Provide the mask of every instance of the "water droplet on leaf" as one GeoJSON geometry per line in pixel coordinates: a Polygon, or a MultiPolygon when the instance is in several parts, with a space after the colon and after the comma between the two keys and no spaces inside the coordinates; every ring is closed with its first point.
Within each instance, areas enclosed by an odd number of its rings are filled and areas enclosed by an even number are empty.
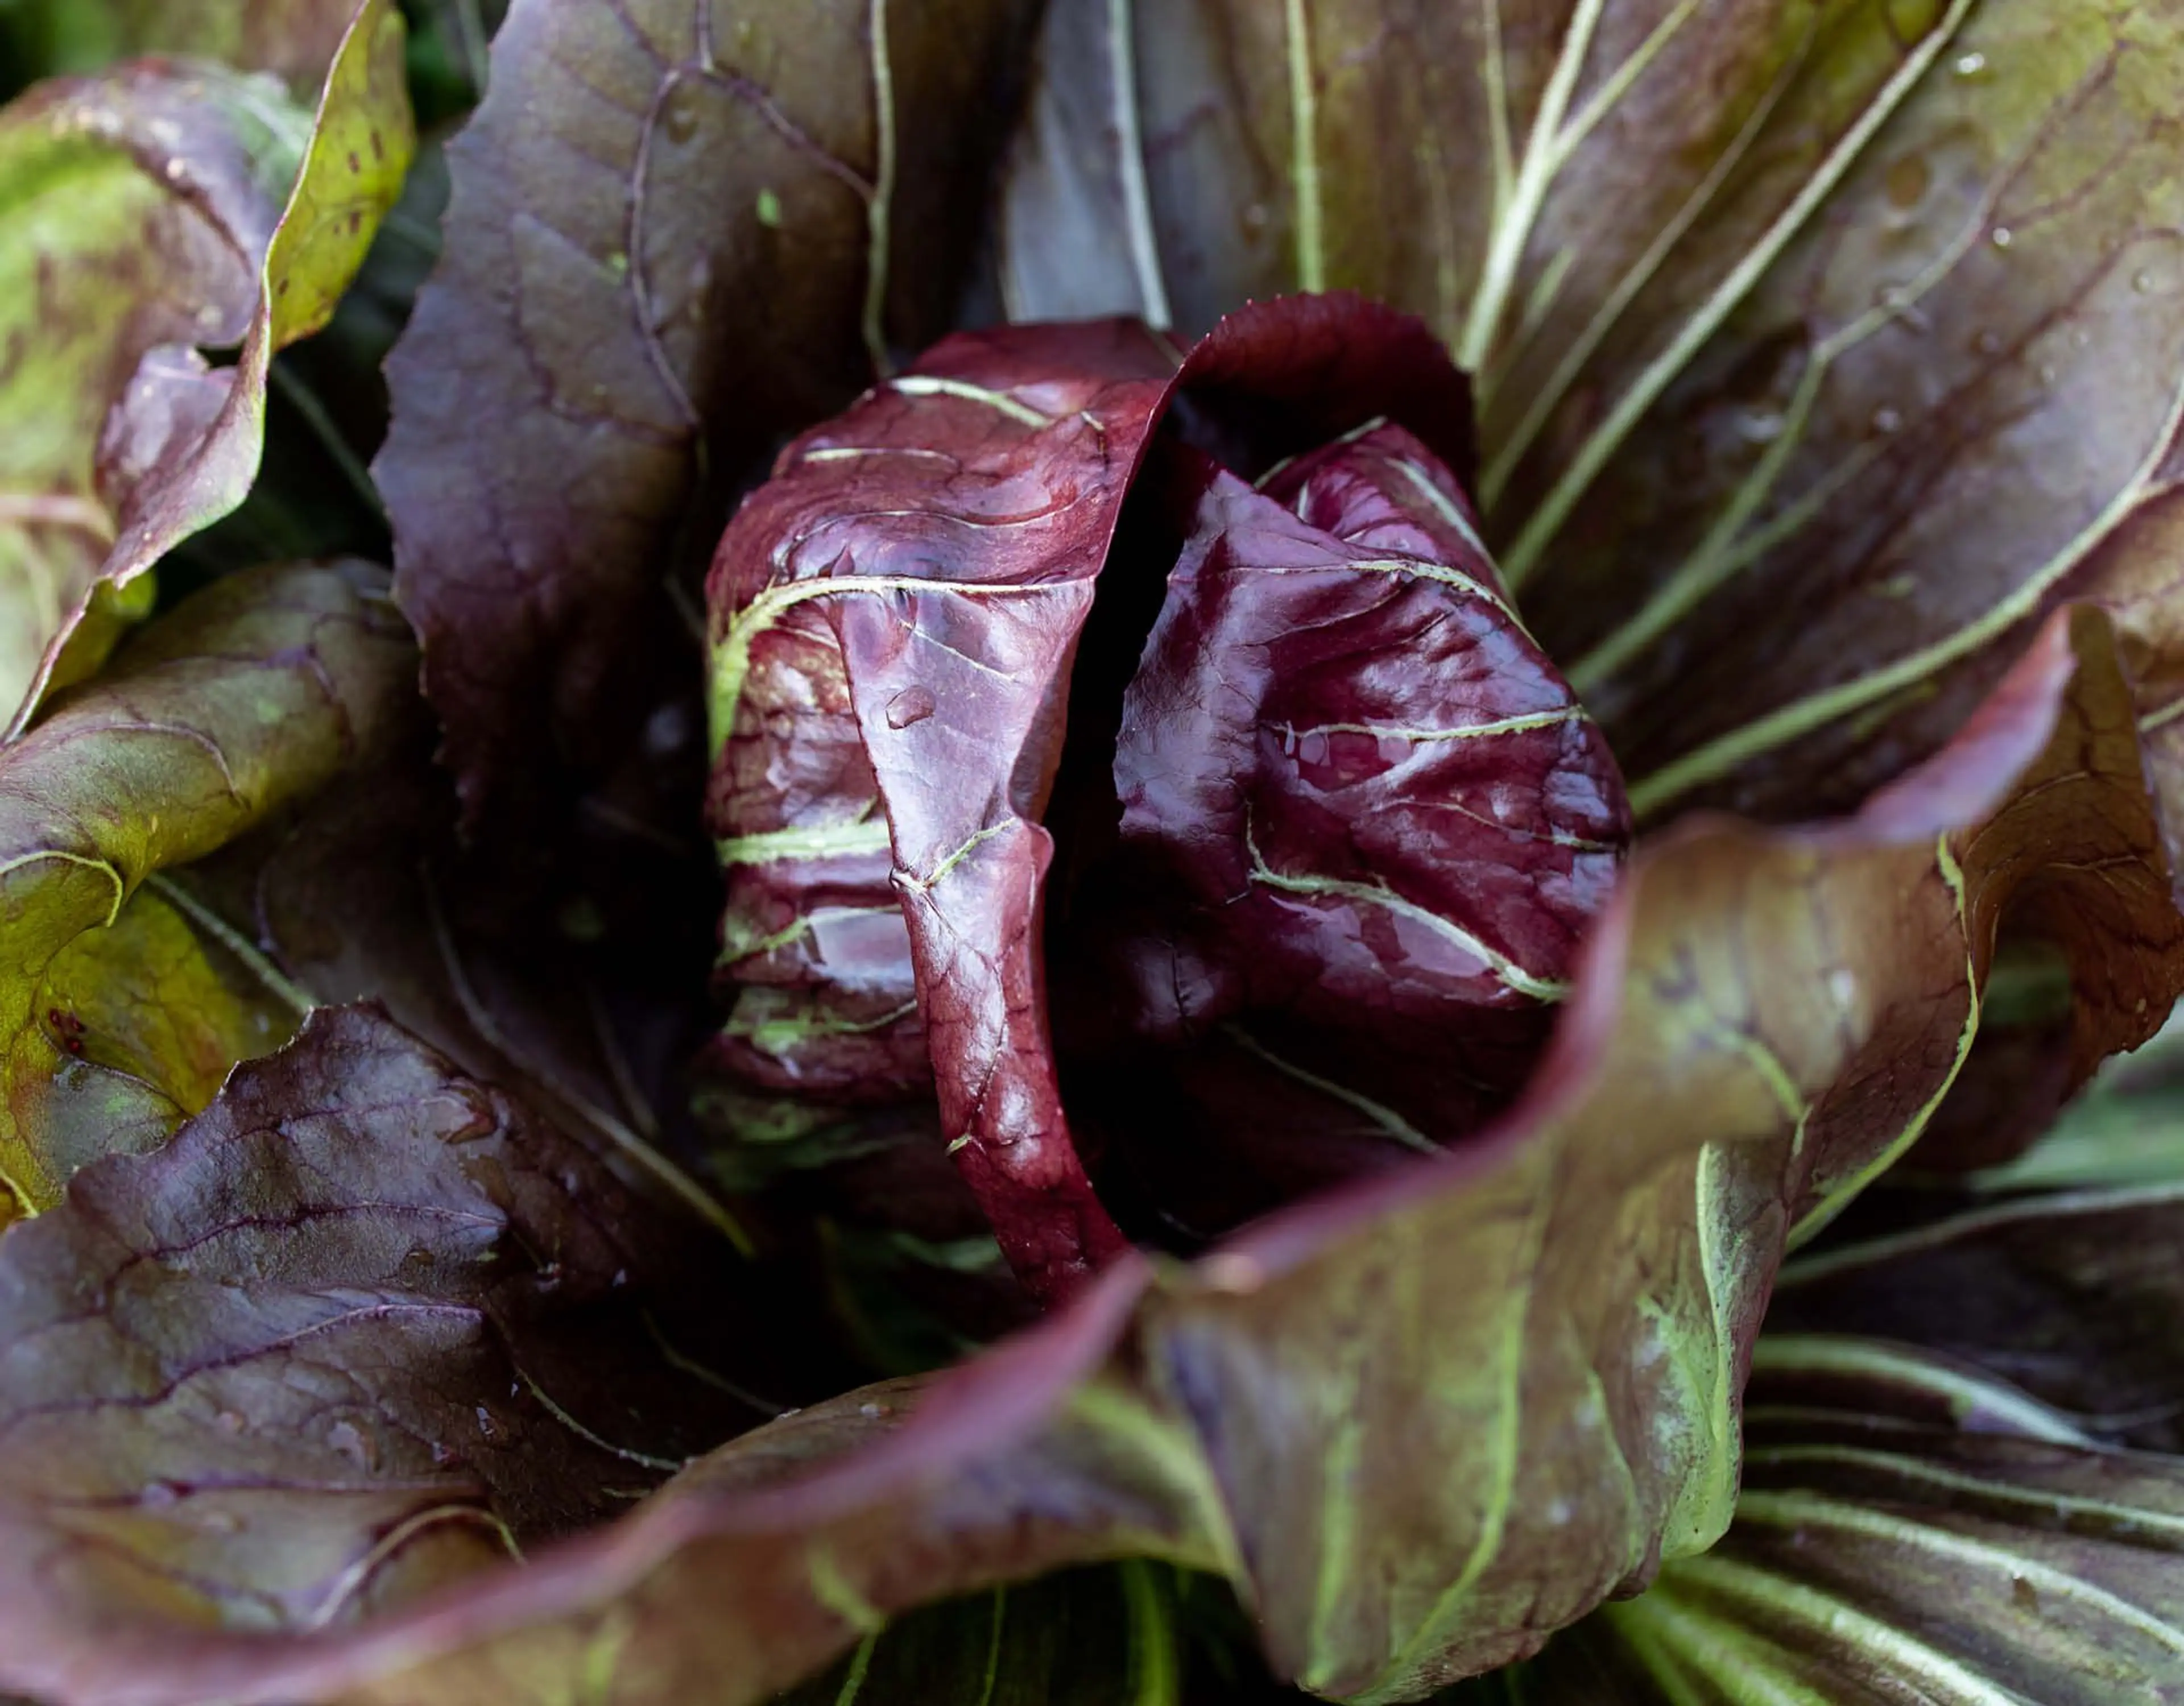
{"type": "Polygon", "coordinates": [[[326,1441],[330,1447],[367,1471],[376,1469],[379,1454],[376,1440],[353,1423],[345,1419],[337,1422],[329,1431],[326,1441]]]}
{"type": "Polygon", "coordinates": [[[2003,249],[2009,248],[2014,241],[2014,233],[2008,227],[1997,226],[1990,232],[1990,240],[1996,248],[2003,249]]]}
{"type": "Polygon", "coordinates": [[[937,709],[937,702],[931,690],[922,685],[914,685],[896,694],[886,707],[886,720],[891,728],[901,730],[930,717],[937,709]]]}

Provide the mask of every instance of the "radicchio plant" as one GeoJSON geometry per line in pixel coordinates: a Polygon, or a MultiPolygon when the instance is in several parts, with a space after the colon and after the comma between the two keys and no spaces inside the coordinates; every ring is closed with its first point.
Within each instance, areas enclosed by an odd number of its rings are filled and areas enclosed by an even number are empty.
{"type": "Polygon", "coordinates": [[[725,976],[741,991],[719,1056],[752,1085],[863,1101],[934,1090],[947,1147],[1026,1285],[1052,1299],[1129,1246],[1092,1185],[1063,1105],[1062,1078],[1128,1088],[1078,1105],[1171,1223],[1216,1231],[1299,1191],[1475,1131],[1522,1085],[1629,833],[1620,781],[1604,741],[1517,617],[1484,550],[1448,460],[1469,460],[1468,392],[1423,326],[1340,297],[1286,299],[1235,314],[1182,360],[1140,326],[1095,323],[961,336],[795,445],[729,528],[713,577],[714,830],[732,878],[725,976]],[[1189,1202],[1167,1201],[1157,1182],[1180,1174],[1189,1202]]]}
{"type": "Polygon", "coordinates": [[[0,1687],[52,1702],[1234,1703],[1264,1700],[2160,1702],[2184,1695],[2179,1148],[2173,1035],[2148,1047],[2184,986],[2176,867],[2184,399],[2184,8],[2175,0],[22,0],[0,14],[16,95],[0,117],[0,1687]]]}

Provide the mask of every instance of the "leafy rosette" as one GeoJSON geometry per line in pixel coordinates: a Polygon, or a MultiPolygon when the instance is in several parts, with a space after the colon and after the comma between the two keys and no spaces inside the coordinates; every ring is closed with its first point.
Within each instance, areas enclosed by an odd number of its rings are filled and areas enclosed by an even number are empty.
{"type": "Polygon", "coordinates": [[[22,0],[0,8],[0,74],[39,77],[0,116],[0,1691],[91,1706],[1222,1702],[2163,1702],[2184,1696],[2176,1034],[2117,1073],[2184,991],[2177,496],[2184,475],[2184,14],[2175,0],[1564,0],[1421,8],[1377,0],[22,0]]]}
{"type": "Polygon", "coordinates": [[[1139,326],[1028,326],[958,337],[794,446],[730,527],[715,567],[713,828],[732,876],[724,972],[740,993],[718,1056],[756,1089],[811,1089],[856,1102],[933,1084],[950,1151],[1026,1284],[1053,1297],[1127,1246],[1073,1138],[1062,1082],[1129,1084],[1080,1115],[1162,1218],[1205,1235],[1295,1192],[1465,1137],[1507,1103],[1529,1072],[1585,931],[1611,890],[1629,817],[1607,745],[1507,603],[1449,463],[1468,461],[1468,392],[1423,325],[1341,297],[1287,299],[1236,313],[1182,360],[1139,326]]]}

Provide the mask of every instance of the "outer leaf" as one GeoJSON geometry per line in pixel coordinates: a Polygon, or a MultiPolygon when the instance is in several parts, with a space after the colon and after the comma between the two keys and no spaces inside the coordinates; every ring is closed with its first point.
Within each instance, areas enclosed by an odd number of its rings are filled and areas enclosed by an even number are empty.
{"type": "Polygon", "coordinates": [[[116,521],[95,483],[94,458],[103,423],[148,350],[173,343],[235,341],[245,332],[254,292],[250,258],[265,248],[276,219],[279,185],[294,168],[294,121],[272,92],[214,70],[137,67],[86,82],[47,85],[0,114],[0,164],[8,190],[0,216],[0,301],[13,360],[4,397],[8,426],[0,456],[0,702],[12,710],[36,671],[41,653],[113,547],[116,521]]]}
{"type": "Polygon", "coordinates": [[[600,772],[645,705],[624,703],[657,669],[653,640],[678,528],[694,493],[699,516],[714,516],[739,466],[774,433],[839,404],[885,361],[889,338],[922,345],[945,325],[978,197],[978,163],[1023,7],[1013,0],[957,0],[911,8],[875,0],[647,0],[611,8],[573,0],[518,0],[493,47],[493,89],[450,156],[454,187],[445,257],[389,367],[395,420],[376,470],[396,526],[399,597],[426,640],[427,680],[473,830],[493,800],[519,803],[561,778],[600,772]]]}
{"type": "Polygon", "coordinates": [[[6,1099],[0,1107],[0,1164],[20,1209],[50,1207],[70,1172],[114,1142],[117,1124],[154,1137],[181,1113],[196,1112],[233,1059],[276,1044],[296,1013],[218,941],[201,945],[166,890],[148,911],[131,899],[156,872],[203,856],[322,784],[377,743],[415,652],[376,571],[352,566],[270,568],[218,583],[141,637],[103,679],[59,700],[36,728],[0,751],[0,885],[8,919],[0,995],[6,1099]],[[156,1034],[180,1026],[187,1041],[156,1034]]]}
{"type": "Polygon", "coordinates": [[[554,1699],[579,1674],[604,1701],[754,1700],[849,1647],[899,1608],[1067,1562],[1145,1553],[1233,1574],[1270,1636],[1276,1667],[1322,1692],[1389,1700],[1509,1659],[1668,1557],[1702,1552],[1729,1522],[1742,1370],[1775,1260],[1790,1229],[1906,1138],[1947,1084],[1998,911],[2036,894],[2080,966],[2088,1044],[2141,1035],[2140,990],[2084,975],[2104,958],[2178,981],[2177,956],[2111,954],[2115,931],[2173,921],[2152,823],[2115,809],[2137,797],[2126,696],[2098,616],[2056,623],[1961,740],[1846,824],[1795,833],[1698,823],[1644,852],[1598,934],[1536,1091],[1479,1146],[1286,1213],[1188,1270],[1154,1274],[1128,1260],[1045,1326],[932,1389],[906,1428],[887,1427],[905,1392],[862,1394],[747,1436],[624,1527],[335,1642],[199,1636],[167,1647],[156,1676],[118,1663],[83,1698],[554,1699]]]}
{"type": "Polygon", "coordinates": [[[744,1234],[714,1197],[663,1157],[651,1109],[671,1102],[651,1059],[683,1055],[705,1016],[649,1006],[611,1016],[614,969],[530,917],[516,951],[450,856],[451,804],[429,761],[430,720],[415,691],[415,648],[376,568],[273,567],[232,575],[152,626],[95,683],[61,697],[31,733],[0,751],[0,822],[14,826],[0,879],[10,895],[9,964],[0,1154],[29,1208],[49,1205],[69,1172],[92,1156],[155,1146],[182,1118],[203,1107],[233,1065],[276,1048],[312,1005],[373,998],[482,1078],[517,1087],[638,1185],[676,1198],[734,1241],[744,1234]]]}
{"type": "MultiPolygon", "coordinates": [[[[248,493],[262,453],[265,380],[275,350],[323,327],[365,254],[380,218],[400,191],[414,138],[403,76],[403,24],[392,0],[364,0],[332,65],[294,187],[270,238],[235,244],[259,275],[240,360],[232,369],[212,370],[186,344],[150,349],[114,404],[98,446],[98,493],[112,521],[102,561],[79,551],[53,601],[59,615],[36,629],[42,650],[14,726],[19,733],[47,691],[82,678],[94,670],[120,631],[118,617],[144,601],[138,581],[172,545],[234,510],[248,493]]],[[[200,324],[198,334],[237,335],[236,332],[200,324]]]]}
{"type": "Polygon", "coordinates": [[[0,1487],[6,1673],[14,1686],[71,1698],[215,1632],[319,1630],[438,1588],[560,1530],[596,1521],[743,1413],[693,1374],[667,1367],[641,1323],[634,1280],[657,1270],[663,1250],[631,1201],[586,1156],[363,1007],[315,1014],[292,1046],[238,1072],[215,1105],[155,1156],[108,1157],[80,1173],[60,1207],[9,1236],[0,1255],[0,1418],[11,1445],[0,1487]]]}
{"type": "Polygon", "coordinates": [[[2173,91],[2184,64],[2184,15],[2171,1],[1727,0],[1521,0],[1427,8],[1384,0],[1201,1],[1156,7],[1064,0],[1049,14],[1046,77],[1012,181],[1006,232],[1014,309],[1028,316],[1166,304],[1186,329],[1240,300],[1299,284],[1353,285],[1427,315],[1480,378],[1487,535],[1536,630],[1608,730],[1642,817],[1700,800],[1776,817],[1852,800],[1945,739],[2059,599],[2094,596],[2121,609],[2152,716],[2176,697],[2170,513],[2184,390],[2173,91]],[[1090,260],[1091,230],[1127,236],[1090,260]]]}
{"type": "Polygon", "coordinates": [[[1908,1689],[1952,1706],[2032,1699],[2060,1706],[2173,1699],[2184,1656],[2184,1459],[2114,1444],[2176,1446],[2178,1380],[2163,1341],[2173,1336],[2184,1201],[2175,1190],[2037,1197],[1792,1264],[1754,1361],[1743,1492],[1730,1536],[1711,1554],[1672,1564],[1641,1599],[1607,1609],[1553,1646],[1513,1698],[1613,1702],[1895,1701],[1908,1689]]]}

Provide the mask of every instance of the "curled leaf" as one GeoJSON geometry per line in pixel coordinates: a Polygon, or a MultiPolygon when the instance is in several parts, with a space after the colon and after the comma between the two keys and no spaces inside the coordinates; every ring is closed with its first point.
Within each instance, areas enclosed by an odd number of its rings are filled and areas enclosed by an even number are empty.
{"type": "MultiPolygon", "coordinates": [[[[390,0],[364,0],[332,63],[315,123],[281,140],[302,162],[278,220],[226,216],[215,227],[227,270],[222,291],[187,327],[155,320],[98,348],[109,367],[74,374],[70,416],[102,423],[28,476],[65,503],[25,513],[35,527],[73,529],[67,551],[41,566],[47,588],[40,611],[22,628],[37,653],[17,688],[22,701],[10,732],[20,733],[47,693],[91,674],[147,599],[143,577],[173,545],[234,510],[248,493],[262,453],[266,378],[274,351],[324,326],[403,182],[414,139],[402,70],[403,24],[390,0]],[[211,369],[193,347],[242,338],[242,350],[234,368],[211,369]],[[95,488],[88,464],[96,444],[95,488]]],[[[170,201],[198,169],[169,144],[129,164],[170,201]]],[[[292,125],[276,95],[237,85],[256,123],[292,125]]],[[[114,324],[114,305],[92,294],[86,304],[103,329],[114,324]]],[[[95,113],[75,129],[97,136],[95,113]]],[[[210,72],[180,74],[208,86],[210,72]]],[[[133,220],[127,253],[137,255],[133,220]]],[[[155,80],[169,73],[120,73],[155,80]]]]}
{"type": "Polygon", "coordinates": [[[43,650],[113,549],[118,522],[96,479],[95,458],[103,423],[148,352],[167,345],[237,341],[246,331],[254,287],[251,260],[270,241],[281,181],[294,170],[296,120],[273,92],[214,69],[144,66],[33,91],[0,114],[0,163],[11,190],[0,220],[0,308],[15,360],[4,395],[8,420],[0,463],[0,700],[12,711],[36,672],[43,650]]]}

